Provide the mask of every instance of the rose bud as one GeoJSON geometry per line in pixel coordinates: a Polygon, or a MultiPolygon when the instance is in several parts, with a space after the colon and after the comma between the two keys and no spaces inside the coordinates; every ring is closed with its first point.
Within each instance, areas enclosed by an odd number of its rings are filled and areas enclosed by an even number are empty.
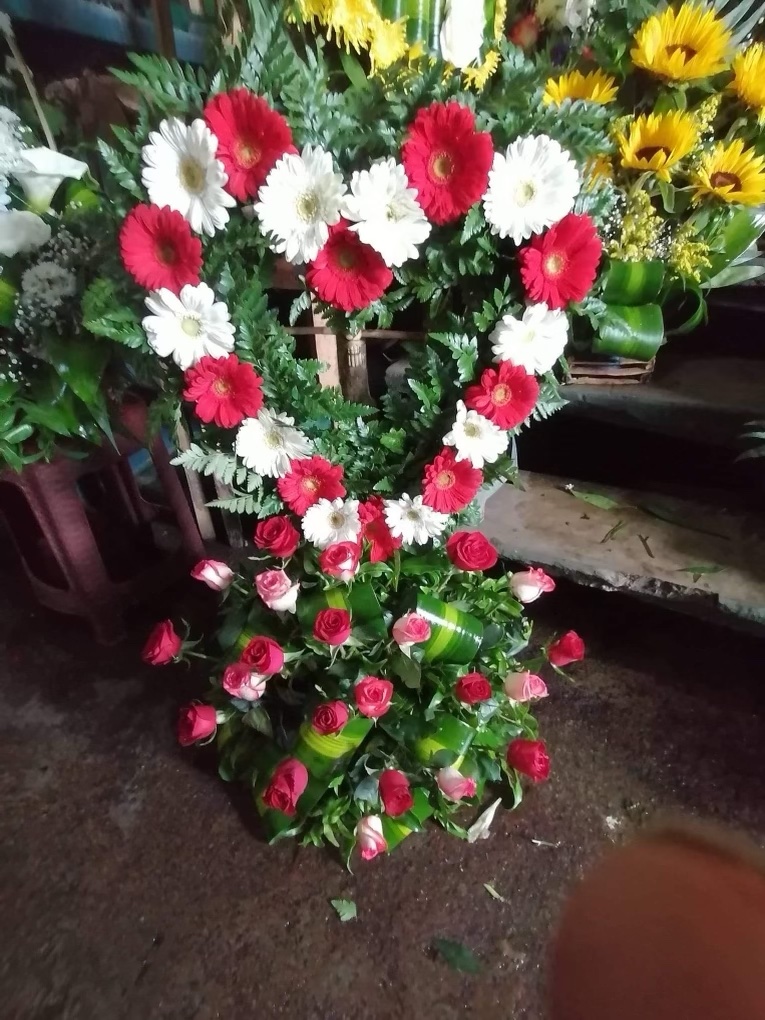
{"type": "Polygon", "coordinates": [[[183,746],[187,746],[211,736],[215,732],[217,724],[217,714],[214,706],[207,704],[192,703],[180,708],[177,724],[177,736],[179,743],[183,746]]]}
{"type": "Polygon", "coordinates": [[[414,802],[408,779],[401,771],[393,769],[386,769],[381,773],[379,781],[379,791],[385,813],[394,818],[410,810],[414,802]]]}
{"type": "Polygon", "coordinates": [[[223,689],[233,697],[248,701],[258,701],[265,692],[267,684],[267,678],[259,674],[243,662],[238,662],[225,667],[221,682],[223,689]]]}
{"type": "Polygon", "coordinates": [[[426,642],[431,636],[431,627],[427,620],[415,612],[410,612],[401,617],[393,624],[392,631],[393,639],[403,651],[407,652],[413,644],[426,642]]]}
{"type": "Polygon", "coordinates": [[[148,637],[141,654],[145,663],[156,666],[164,665],[176,659],[182,648],[182,641],[180,637],[175,631],[171,620],[165,620],[155,625],[148,637]]]}
{"type": "Polygon", "coordinates": [[[281,515],[275,515],[259,522],[255,529],[253,539],[256,546],[276,557],[286,559],[294,554],[300,542],[300,534],[288,517],[281,515]]]}
{"type": "Polygon", "coordinates": [[[518,738],[508,744],[506,755],[507,765],[536,782],[544,781],[548,778],[550,770],[550,761],[544,741],[518,738]]]}
{"type": "Polygon", "coordinates": [[[439,770],[436,776],[437,784],[442,794],[450,800],[457,801],[475,796],[477,785],[475,778],[463,776],[455,767],[446,767],[439,770]]]}
{"type": "Polygon", "coordinates": [[[292,583],[286,573],[282,570],[268,570],[255,576],[255,585],[258,595],[267,607],[275,611],[295,613],[299,587],[298,583],[292,583]]]}
{"type": "Polygon", "coordinates": [[[235,576],[233,570],[224,562],[211,559],[204,559],[197,563],[191,572],[191,577],[206,584],[209,588],[215,591],[224,591],[230,586],[235,576]]]}
{"type": "Polygon", "coordinates": [[[582,639],[575,631],[571,630],[564,634],[549,646],[547,653],[549,662],[553,665],[560,668],[574,662],[582,660],[585,656],[585,645],[582,639]]]}
{"type": "Polygon", "coordinates": [[[354,686],[353,690],[356,707],[361,714],[368,718],[378,718],[387,713],[394,691],[393,685],[389,680],[369,676],[359,680],[354,686]]]}
{"type": "Polygon", "coordinates": [[[341,609],[326,608],[319,611],[314,619],[313,628],[313,637],[318,641],[337,647],[345,643],[351,635],[351,619],[350,614],[347,610],[341,609]]]}
{"type": "Polygon", "coordinates": [[[277,641],[271,638],[263,636],[256,636],[251,639],[241,653],[240,662],[250,667],[257,673],[262,676],[268,677],[280,672],[284,666],[285,658],[284,651],[277,641]]]}
{"type": "Polygon", "coordinates": [[[318,563],[320,570],[329,576],[337,577],[340,581],[349,582],[358,572],[361,549],[358,543],[348,541],[333,544],[324,549],[319,556],[318,563]]]}
{"type": "Polygon", "coordinates": [[[527,702],[531,700],[544,698],[548,696],[548,689],[542,678],[528,671],[510,673],[504,680],[504,690],[507,697],[517,702],[527,702]]]}
{"type": "Polygon", "coordinates": [[[529,567],[526,571],[518,572],[510,575],[509,580],[510,589],[517,600],[525,604],[533,602],[544,593],[551,592],[555,589],[555,581],[540,568],[529,567]]]}
{"type": "Polygon", "coordinates": [[[312,728],[319,734],[325,736],[332,735],[342,730],[349,718],[349,708],[344,702],[336,700],[320,704],[314,709],[312,717],[312,728]]]}
{"type": "Polygon", "coordinates": [[[356,837],[361,853],[362,860],[371,860],[381,853],[387,851],[387,843],[384,837],[381,819],[377,816],[366,816],[359,821],[356,827],[356,837]]]}
{"type": "Polygon", "coordinates": [[[456,531],[447,540],[445,548],[448,556],[453,565],[459,569],[469,571],[481,571],[492,568],[498,562],[498,552],[492,544],[481,532],[473,531],[456,531]]]}
{"type": "Polygon", "coordinates": [[[306,766],[299,760],[295,758],[288,758],[276,766],[269,783],[263,794],[263,802],[269,807],[291,816],[295,815],[297,803],[307,786],[309,777],[306,766]]]}
{"type": "Polygon", "coordinates": [[[471,705],[490,699],[493,693],[491,685],[487,678],[478,672],[474,672],[462,676],[455,685],[454,694],[457,699],[465,704],[471,705]]]}

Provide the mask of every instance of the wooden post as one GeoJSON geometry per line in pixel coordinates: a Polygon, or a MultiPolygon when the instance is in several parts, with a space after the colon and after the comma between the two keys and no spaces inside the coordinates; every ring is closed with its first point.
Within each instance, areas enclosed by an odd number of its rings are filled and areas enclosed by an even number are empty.
{"type": "Polygon", "coordinates": [[[169,0],[152,0],[151,5],[157,47],[162,56],[171,59],[175,57],[175,41],[169,0]]]}
{"type": "Polygon", "coordinates": [[[341,388],[341,355],[338,337],[328,332],[320,332],[327,327],[326,320],[312,299],[311,306],[311,313],[313,325],[319,331],[315,335],[315,344],[316,358],[325,364],[325,368],[319,372],[319,382],[326,388],[341,388]]]}
{"type": "Polygon", "coordinates": [[[366,342],[360,333],[353,337],[336,337],[340,376],[340,385],[344,396],[350,401],[364,403],[369,403],[371,399],[369,388],[366,348],[366,342]]]}
{"type": "MultiPolygon", "coordinates": [[[[202,539],[206,542],[215,540],[215,531],[211,515],[207,506],[200,477],[195,471],[184,468],[185,475],[192,505],[202,539]]],[[[191,446],[189,435],[183,423],[178,423],[176,430],[176,439],[178,448],[185,453],[191,446]]]]}

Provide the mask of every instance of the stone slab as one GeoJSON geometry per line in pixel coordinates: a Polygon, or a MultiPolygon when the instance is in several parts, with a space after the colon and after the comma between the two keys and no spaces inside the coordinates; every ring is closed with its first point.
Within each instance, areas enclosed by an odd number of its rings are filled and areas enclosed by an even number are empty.
{"type": "Polygon", "coordinates": [[[552,576],[563,577],[588,586],[632,594],[710,619],[737,623],[760,632],[765,628],[765,521],[752,515],[722,510],[696,501],[571,481],[564,478],[521,472],[521,486],[504,486],[487,500],[482,529],[507,559],[544,567],[552,576]],[[565,487],[570,483],[579,492],[598,492],[619,501],[619,509],[605,510],[574,497],[565,487]],[[638,508],[650,506],[679,523],[671,523],[638,508]],[[688,567],[722,567],[696,577],[688,567]],[[621,521],[623,526],[608,536],[621,521]]]}

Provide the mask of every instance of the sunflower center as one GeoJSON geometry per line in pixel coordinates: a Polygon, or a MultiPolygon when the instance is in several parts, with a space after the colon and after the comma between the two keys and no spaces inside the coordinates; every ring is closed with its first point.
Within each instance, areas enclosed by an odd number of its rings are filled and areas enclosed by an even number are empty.
{"type": "Polygon", "coordinates": [[[556,277],[562,272],[565,267],[565,259],[560,253],[555,253],[548,256],[544,261],[544,269],[547,276],[556,277]]]}
{"type": "Polygon", "coordinates": [[[313,221],[316,217],[319,210],[319,203],[317,195],[312,189],[299,196],[296,205],[296,211],[298,216],[302,221],[307,223],[313,221]]]}
{"type": "Polygon", "coordinates": [[[436,486],[440,489],[450,489],[455,483],[455,476],[453,472],[446,470],[442,470],[436,477],[436,486]]]}
{"type": "Polygon", "coordinates": [[[157,245],[155,251],[156,259],[162,264],[168,266],[174,265],[176,261],[176,251],[174,246],[169,242],[165,242],[157,245]]]}
{"type": "Polygon", "coordinates": [[[219,378],[213,382],[212,389],[213,393],[219,396],[225,396],[230,392],[231,388],[228,382],[223,379],[219,378]]]}
{"type": "Polygon", "coordinates": [[[198,337],[201,331],[201,325],[199,319],[190,315],[185,315],[180,324],[182,332],[191,338],[195,338],[198,337]]]}
{"type": "Polygon", "coordinates": [[[336,254],[336,263],[339,268],[344,271],[349,271],[355,267],[357,263],[356,254],[352,248],[348,246],[339,247],[336,254]]]}
{"type": "Polygon", "coordinates": [[[734,191],[742,191],[742,180],[735,174],[728,172],[717,171],[710,176],[710,182],[713,188],[721,188],[730,187],[734,191]]]}
{"type": "Polygon", "coordinates": [[[674,56],[674,54],[680,52],[683,56],[685,61],[688,61],[697,55],[697,50],[686,44],[674,44],[666,47],[666,51],[669,56],[674,56]]]}
{"type": "Polygon", "coordinates": [[[246,169],[250,169],[260,161],[262,156],[261,151],[256,144],[246,139],[243,139],[235,145],[235,156],[240,166],[246,169]]]}
{"type": "Polygon", "coordinates": [[[509,387],[505,384],[498,384],[493,388],[491,396],[493,404],[499,406],[505,406],[511,399],[512,393],[509,387]]]}
{"type": "Polygon", "coordinates": [[[439,152],[434,155],[431,160],[429,169],[432,177],[439,183],[447,180],[452,176],[454,169],[454,162],[451,156],[445,152],[439,152]]]}
{"type": "Polygon", "coordinates": [[[197,194],[202,191],[205,183],[206,176],[204,168],[195,160],[191,158],[185,158],[180,162],[179,171],[179,178],[184,188],[191,193],[197,194]]]}
{"type": "Polygon", "coordinates": [[[329,516],[329,523],[332,528],[336,530],[342,528],[345,522],[345,518],[342,512],[336,511],[329,516]]]}
{"type": "Polygon", "coordinates": [[[470,422],[465,425],[464,430],[464,435],[467,437],[472,439],[480,437],[481,433],[480,427],[475,423],[470,422]]]}
{"type": "Polygon", "coordinates": [[[283,446],[281,434],[278,429],[272,429],[264,433],[264,442],[267,447],[271,449],[279,449],[283,446]]]}
{"type": "Polygon", "coordinates": [[[655,155],[660,154],[666,159],[670,156],[671,152],[668,146],[645,146],[636,151],[636,158],[650,162],[655,155]]]}
{"type": "Polygon", "coordinates": [[[302,479],[301,486],[303,492],[310,495],[313,495],[319,491],[320,484],[317,478],[313,476],[309,476],[302,479]]]}
{"type": "Polygon", "coordinates": [[[520,183],[517,187],[515,193],[515,201],[518,206],[523,207],[533,200],[536,194],[536,188],[533,182],[527,180],[520,183]]]}

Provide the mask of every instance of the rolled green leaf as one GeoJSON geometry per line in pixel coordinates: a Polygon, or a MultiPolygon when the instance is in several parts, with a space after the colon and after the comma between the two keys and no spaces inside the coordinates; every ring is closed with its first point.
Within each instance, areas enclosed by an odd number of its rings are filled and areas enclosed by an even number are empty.
{"type": "Polygon", "coordinates": [[[655,303],[661,291],[665,276],[665,265],[660,261],[651,261],[631,262],[614,260],[610,264],[603,287],[602,300],[609,305],[624,305],[631,306],[655,303]]]}
{"type": "Polygon", "coordinates": [[[386,840],[388,853],[394,849],[409,835],[415,831],[419,831],[424,823],[433,813],[434,809],[424,788],[418,786],[413,792],[413,807],[403,815],[393,818],[384,814],[381,816],[384,836],[386,840]]]}
{"type": "Polygon", "coordinates": [[[300,729],[298,740],[289,756],[273,744],[266,745],[259,763],[258,776],[254,791],[256,807],[261,816],[270,842],[294,832],[327,791],[329,784],[334,777],[345,772],[349,760],[366,737],[373,724],[371,720],[361,716],[356,716],[348,721],[339,734],[321,735],[314,730],[309,720],[304,721],[300,729]],[[309,775],[307,787],[298,801],[296,814],[292,816],[266,806],[262,799],[277,765],[290,756],[296,758],[305,765],[309,775]]]}
{"type": "Polygon", "coordinates": [[[643,361],[650,361],[656,354],[664,340],[664,325],[661,307],[655,303],[635,306],[608,305],[607,313],[599,324],[599,333],[594,339],[592,348],[595,353],[628,358],[643,361]]]}
{"type": "Polygon", "coordinates": [[[416,741],[413,748],[414,753],[418,760],[425,764],[430,764],[439,753],[445,751],[453,752],[457,758],[461,757],[469,748],[475,736],[475,731],[473,727],[453,716],[446,716],[425,735],[416,741]]]}
{"type": "Polygon", "coordinates": [[[381,639],[387,636],[387,629],[381,608],[371,583],[357,583],[348,588],[339,586],[299,598],[297,604],[297,616],[304,630],[310,632],[317,614],[325,608],[345,609],[351,613],[353,627],[362,626],[375,637],[381,639]]]}
{"type": "Polygon", "coordinates": [[[422,646],[424,660],[429,661],[441,661],[458,664],[467,664],[473,661],[479,651],[483,636],[483,624],[478,618],[432,596],[420,593],[416,599],[416,612],[427,620],[431,628],[431,636],[422,646]]]}
{"type": "Polygon", "coordinates": [[[755,241],[762,235],[764,227],[755,221],[754,215],[745,209],[739,209],[731,218],[722,232],[720,250],[711,254],[711,265],[704,274],[705,281],[712,279],[725,269],[755,241]]]}

